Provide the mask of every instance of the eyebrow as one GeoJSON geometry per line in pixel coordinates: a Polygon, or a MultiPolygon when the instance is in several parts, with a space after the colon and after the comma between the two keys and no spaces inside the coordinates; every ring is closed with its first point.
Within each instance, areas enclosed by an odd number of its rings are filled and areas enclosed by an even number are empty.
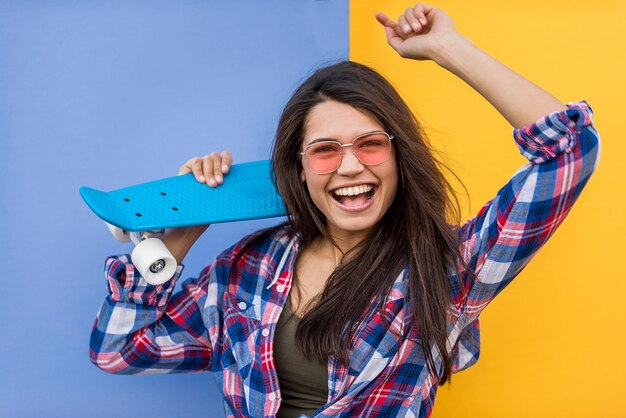
{"type": "Polygon", "coordinates": [[[332,138],[319,138],[312,141],[305,146],[307,146],[320,142],[324,142],[329,141],[341,143],[341,142],[336,139],[332,138]]]}
{"type": "MultiPolygon", "coordinates": [[[[342,142],[334,138],[318,138],[305,145],[304,147],[320,142],[330,141],[335,142],[341,143],[342,142]]],[[[354,137],[350,142],[355,139],[362,136],[372,133],[379,132],[386,132],[382,130],[371,130],[373,131],[368,131],[360,134],[354,137]]]]}

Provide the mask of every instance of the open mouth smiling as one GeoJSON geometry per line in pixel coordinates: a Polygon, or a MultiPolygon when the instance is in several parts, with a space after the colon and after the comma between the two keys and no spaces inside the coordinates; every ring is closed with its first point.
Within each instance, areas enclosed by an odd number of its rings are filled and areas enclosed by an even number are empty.
{"type": "Polygon", "coordinates": [[[339,188],[331,191],[330,194],[337,202],[347,206],[359,206],[370,200],[374,195],[377,189],[377,186],[370,184],[364,184],[356,186],[339,188]]]}

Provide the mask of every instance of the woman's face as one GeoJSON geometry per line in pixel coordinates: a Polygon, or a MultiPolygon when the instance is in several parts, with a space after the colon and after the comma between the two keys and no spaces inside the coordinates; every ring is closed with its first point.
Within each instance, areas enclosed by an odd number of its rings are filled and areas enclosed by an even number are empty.
{"type": "MultiPolygon", "coordinates": [[[[312,200],[320,211],[326,216],[328,230],[333,237],[347,239],[362,238],[382,218],[395,198],[398,180],[396,161],[393,149],[388,160],[381,164],[373,166],[364,165],[355,156],[350,146],[343,149],[343,158],[340,166],[335,172],[327,174],[316,174],[308,167],[306,157],[302,157],[301,181],[305,182],[312,200]]],[[[356,137],[368,132],[385,130],[378,120],[372,115],[346,104],[331,100],[320,103],[311,109],[305,122],[305,131],[302,149],[315,140],[323,138],[336,140],[343,144],[348,144],[356,137]]]]}

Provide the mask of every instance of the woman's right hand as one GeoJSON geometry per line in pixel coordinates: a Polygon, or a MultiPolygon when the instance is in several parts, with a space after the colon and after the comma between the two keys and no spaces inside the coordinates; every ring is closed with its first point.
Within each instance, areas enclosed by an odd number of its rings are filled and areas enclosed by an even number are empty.
{"type": "Polygon", "coordinates": [[[224,182],[224,175],[228,173],[232,164],[232,154],[228,151],[222,151],[221,153],[213,152],[203,157],[194,157],[181,166],[179,170],[178,175],[193,173],[197,181],[201,183],[205,183],[211,187],[216,187],[224,182]]]}

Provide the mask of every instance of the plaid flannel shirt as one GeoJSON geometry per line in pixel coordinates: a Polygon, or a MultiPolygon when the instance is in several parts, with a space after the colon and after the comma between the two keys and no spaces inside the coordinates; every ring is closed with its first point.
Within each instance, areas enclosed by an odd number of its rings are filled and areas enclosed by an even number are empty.
{"type": "MultiPolygon", "coordinates": [[[[108,257],[105,267],[109,293],[96,319],[90,342],[91,359],[99,368],[112,373],[170,373],[196,371],[212,371],[223,394],[225,412],[228,417],[270,417],[276,414],[282,401],[273,355],[273,343],[275,328],[290,289],[299,242],[288,230],[284,229],[255,245],[234,261],[249,236],[224,252],[195,279],[188,279],[177,294],[172,294],[183,267],[179,265],[173,280],[158,286],[147,285],[126,256],[108,257]]],[[[524,267],[563,221],[596,167],[599,156],[599,138],[592,124],[592,111],[585,101],[568,104],[568,110],[553,113],[530,125],[514,131],[514,138],[521,152],[528,160],[483,208],[476,216],[457,228],[461,244],[461,255],[476,275],[452,273],[452,302],[448,315],[448,346],[453,358],[453,371],[457,372],[475,363],[479,354],[479,315],[485,307],[524,267]]],[[[405,299],[408,290],[405,271],[397,277],[382,311],[400,338],[383,326],[380,311],[368,313],[351,340],[349,365],[343,365],[331,356],[328,362],[328,400],[314,413],[316,417],[380,416],[393,417],[429,417],[433,407],[441,369],[440,357],[435,356],[439,370],[432,374],[426,366],[420,341],[405,299]]]]}

